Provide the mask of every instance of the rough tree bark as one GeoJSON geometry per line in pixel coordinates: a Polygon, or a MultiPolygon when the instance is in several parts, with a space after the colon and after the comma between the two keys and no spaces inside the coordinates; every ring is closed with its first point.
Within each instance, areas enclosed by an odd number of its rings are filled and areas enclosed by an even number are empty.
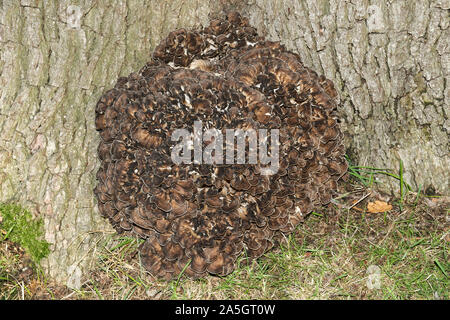
{"type": "MultiPolygon", "coordinates": [[[[401,159],[405,169],[404,178],[416,191],[420,185],[423,190],[430,189],[442,194],[449,194],[450,167],[449,146],[450,124],[449,114],[450,88],[450,35],[449,0],[344,0],[294,0],[290,1],[268,0],[249,0],[244,12],[250,18],[250,22],[270,39],[282,41],[289,49],[299,53],[305,64],[330,79],[335,83],[341,99],[340,110],[349,154],[358,164],[398,170],[401,159]]],[[[396,191],[399,187],[398,182],[385,176],[380,186],[396,191]]]]}
{"type": "Polygon", "coordinates": [[[219,12],[220,8],[216,1],[189,0],[185,1],[155,1],[145,2],[140,0],[106,1],[27,1],[7,0],[0,3],[0,201],[10,201],[22,204],[44,218],[47,240],[52,244],[52,254],[41,264],[51,277],[72,287],[78,287],[83,273],[92,263],[98,237],[111,228],[99,215],[93,193],[96,182],[95,175],[98,167],[97,150],[99,139],[94,123],[94,107],[102,93],[113,86],[119,76],[125,76],[143,66],[162,37],[176,28],[209,23],[209,12],[219,12]]]}
{"type": "Polygon", "coordinates": [[[448,194],[449,178],[449,69],[449,0],[391,1],[286,0],[210,1],[195,0],[151,1],[144,2],[139,0],[81,1],[0,0],[0,202],[19,202],[44,218],[47,240],[52,243],[52,253],[42,264],[50,276],[73,287],[78,287],[83,273],[91,267],[98,238],[111,229],[99,215],[93,195],[98,164],[96,148],[99,139],[94,127],[94,107],[100,95],[114,84],[116,79],[140,68],[149,58],[151,52],[160,39],[176,28],[207,24],[210,17],[232,9],[239,9],[269,39],[282,41],[288,48],[300,54],[305,64],[334,81],[341,97],[340,109],[350,155],[363,164],[389,168],[398,168],[398,158],[404,162],[405,179],[414,186],[433,187],[439,192],[448,194]]]}

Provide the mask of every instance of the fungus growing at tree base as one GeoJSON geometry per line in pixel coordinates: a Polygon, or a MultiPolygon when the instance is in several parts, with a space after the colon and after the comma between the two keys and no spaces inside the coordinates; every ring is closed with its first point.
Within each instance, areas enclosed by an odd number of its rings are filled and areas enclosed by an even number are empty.
{"type": "MultiPolygon", "coordinates": [[[[267,41],[250,26],[247,18],[231,12],[225,19],[211,21],[210,25],[200,30],[180,29],[170,33],[155,50],[152,59],[140,71],[118,79],[117,84],[101,97],[96,107],[96,126],[101,138],[98,150],[101,165],[97,174],[98,183],[95,189],[100,213],[109,220],[119,233],[135,234],[146,240],[140,248],[143,266],[154,276],[169,279],[177,277],[183,269],[189,277],[198,278],[209,274],[226,275],[234,270],[236,259],[244,253],[250,259],[258,258],[273,247],[284,235],[292,232],[313,209],[329,203],[337,187],[337,182],[347,171],[343,141],[336,114],[336,92],[331,81],[304,66],[297,54],[288,51],[281,43],[267,41]],[[174,132],[181,129],[191,131],[196,121],[201,121],[203,130],[217,129],[226,137],[226,130],[277,130],[279,137],[277,144],[278,157],[277,170],[271,174],[264,174],[265,165],[259,157],[256,163],[206,163],[191,161],[175,164],[171,153],[178,142],[171,139],[174,132]]],[[[207,149],[212,140],[202,140],[202,150],[207,149]]],[[[247,161],[253,149],[249,147],[244,150],[247,161]]]]}

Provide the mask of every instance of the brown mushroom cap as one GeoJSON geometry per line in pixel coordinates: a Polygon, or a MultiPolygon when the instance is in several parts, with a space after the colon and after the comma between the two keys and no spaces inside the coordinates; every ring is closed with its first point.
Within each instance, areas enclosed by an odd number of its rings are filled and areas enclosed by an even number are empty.
{"type": "MultiPolygon", "coordinates": [[[[115,87],[104,94],[97,103],[95,124],[101,138],[98,150],[101,165],[97,175],[98,184],[94,190],[101,214],[108,218],[118,232],[134,233],[146,239],[140,249],[144,266],[154,276],[169,279],[176,277],[183,270],[189,276],[196,278],[211,274],[226,275],[234,270],[236,259],[245,251],[250,259],[258,258],[273,246],[282,234],[290,233],[315,207],[329,203],[337,187],[337,181],[346,173],[347,165],[344,156],[343,138],[336,117],[336,91],[331,82],[303,65],[298,55],[290,52],[277,42],[264,41],[239,13],[232,13],[222,20],[213,20],[208,27],[199,31],[179,30],[172,32],[155,50],[152,60],[138,72],[119,79],[115,87]],[[262,175],[262,163],[250,164],[175,164],[171,158],[171,151],[175,144],[171,139],[174,130],[185,128],[191,132],[195,121],[200,121],[208,128],[217,128],[225,134],[225,129],[278,129],[280,133],[279,150],[279,169],[274,175],[262,175]]],[[[204,147],[211,141],[202,141],[204,147]]]]}

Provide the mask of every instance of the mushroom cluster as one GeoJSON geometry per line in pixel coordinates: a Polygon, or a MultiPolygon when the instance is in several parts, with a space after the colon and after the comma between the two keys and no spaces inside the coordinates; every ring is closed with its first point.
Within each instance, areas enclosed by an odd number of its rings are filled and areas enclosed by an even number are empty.
{"type": "MultiPolygon", "coordinates": [[[[247,19],[236,13],[231,13],[226,18],[212,21],[209,26],[197,31],[180,29],[170,33],[155,50],[152,59],[140,71],[118,79],[117,84],[102,96],[96,106],[96,126],[101,138],[98,150],[101,165],[97,174],[98,183],[95,189],[100,213],[109,220],[117,231],[135,234],[145,239],[140,251],[144,266],[153,276],[169,279],[176,277],[182,272],[193,278],[202,277],[209,273],[224,276],[233,271],[237,257],[244,254],[250,259],[258,258],[294,229],[313,208],[329,203],[337,187],[337,182],[347,171],[344,148],[336,114],[336,92],[331,81],[304,66],[297,54],[288,51],[281,43],[268,41],[258,35],[247,19]],[[271,174],[263,174],[264,165],[259,158],[256,163],[219,163],[209,164],[196,161],[177,163],[173,161],[172,152],[177,142],[171,138],[176,129],[192,129],[196,121],[201,121],[203,130],[214,128],[222,132],[228,129],[278,130],[279,136],[277,143],[279,158],[277,170],[271,174]]],[[[200,145],[205,148],[212,142],[205,139],[200,145]]],[[[245,149],[248,158],[250,147],[245,149]]]]}

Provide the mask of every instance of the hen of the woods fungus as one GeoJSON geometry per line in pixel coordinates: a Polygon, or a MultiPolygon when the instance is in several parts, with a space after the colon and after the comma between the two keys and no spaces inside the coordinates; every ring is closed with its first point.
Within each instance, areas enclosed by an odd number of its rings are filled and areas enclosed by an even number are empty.
{"type": "MultiPolygon", "coordinates": [[[[180,29],[170,33],[156,48],[152,59],[140,71],[118,79],[117,84],[101,97],[96,107],[96,128],[102,137],[97,152],[102,163],[97,174],[98,184],[95,189],[100,213],[107,217],[117,231],[136,234],[145,239],[140,251],[144,266],[154,276],[169,279],[176,277],[182,272],[193,278],[203,277],[208,273],[224,276],[233,271],[237,257],[243,254],[250,259],[258,258],[291,232],[313,208],[329,203],[340,179],[347,171],[341,132],[335,115],[337,94],[331,81],[304,66],[297,54],[287,51],[283,45],[261,38],[245,17],[233,12],[222,20],[211,21],[209,26],[197,31],[180,29]],[[267,156],[274,150],[278,152],[277,169],[270,174],[262,172],[267,165],[257,158],[256,163],[247,161],[256,146],[249,141],[245,149],[246,163],[187,161],[175,163],[172,156],[174,148],[179,142],[171,136],[178,129],[192,130],[197,122],[202,124],[201,133],[214,127],[226,137],[226,129],[278,131],[278,142],[267,138],[267,156]]],[[[199,142],[205,151],[217,136],[199,142]]],[[[215,157],[221,148],[210,153],[215,157]]]]}

